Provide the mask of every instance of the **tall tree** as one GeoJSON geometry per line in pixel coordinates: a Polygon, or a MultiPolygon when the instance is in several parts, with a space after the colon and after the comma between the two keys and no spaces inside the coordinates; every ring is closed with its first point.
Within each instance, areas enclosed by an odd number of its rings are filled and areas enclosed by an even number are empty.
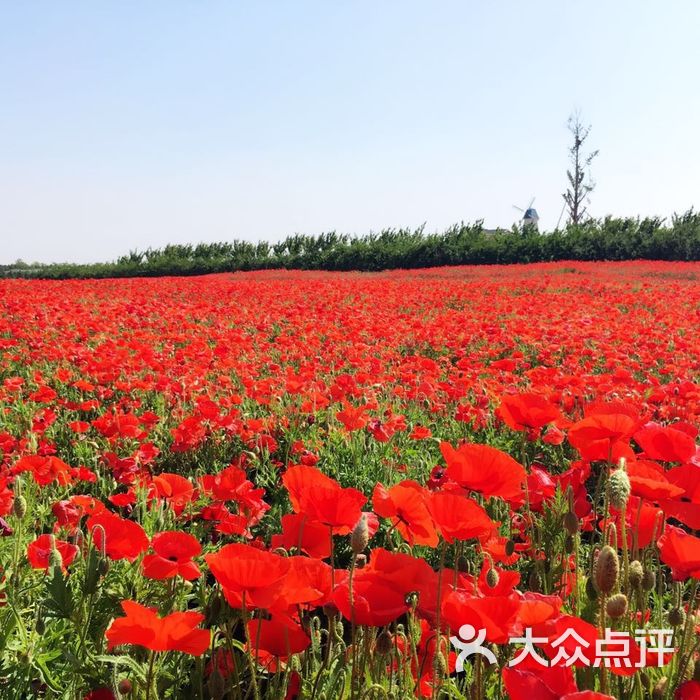
{"type": "Polygon", "coordinates": [[[563,195],[568,216],[569,223],[576,225],[584,221],[587,209],[586,204],[588,196],[594,189],[595,185],[590,175],[590,165],[599,152],[598,150],[585,154],[582,148],[590,133],[591,127],[582,125],[580,113],[575,111],[568,119],[568,128],[573,138],[573,143],[569,150],[572,169],[567,170],[567,178],[570,186],[563,195]]]}

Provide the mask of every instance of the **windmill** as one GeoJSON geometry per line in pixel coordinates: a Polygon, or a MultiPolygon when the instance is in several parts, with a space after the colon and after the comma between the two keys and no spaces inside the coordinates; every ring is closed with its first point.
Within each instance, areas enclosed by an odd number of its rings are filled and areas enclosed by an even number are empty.
{"type": "Polygon", "coordinates": [[[533,197],[527,207],[523,208],[513,205],[513,207],[523,213],[522,222],[522,227],[533,226],[537,231],[538,227],[539,216],[536,209],[532,208],[536,197],[533,197]]]}

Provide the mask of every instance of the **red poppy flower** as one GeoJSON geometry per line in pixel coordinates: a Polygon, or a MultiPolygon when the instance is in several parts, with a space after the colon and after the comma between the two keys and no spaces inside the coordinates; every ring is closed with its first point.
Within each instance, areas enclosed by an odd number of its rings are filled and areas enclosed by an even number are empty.
{"type": "Polygon", "coordinates": [[[366,406],[355,407],[349,404],[345,403],[342,411],[337,412],[336,415],[337,419],[342,423],[347,431],[353,431],[361,429],[367,425],[368,419],[366,415],[366,406]]]}
{"type": "Polygon", "coordinates": [[[691,535],[679,528],[668,525],[658,541],[658,546],[661,560],[671,568],[675,580],[683,580],[689,577],[700,579],[700,538],[691,535]]]}
{"type": "Polygon", "coordinates": [[[192,559],[200,554],[201,546],[197,539],[188,533],[175,531],[167,531],[156,534],[152,539],[151,545],[155,553],[145,556],[142,563],[143,572],[146,577],[159,580],[170,578],[178,575],[187,580],[193,580],[199,577],[200,571],[197,565],[192,559]]]}
{"type": "Polygon", "coordinates": [[[191,482],[187,479],[177,474],[167,473],[163,473],[153,478],[153,485],[157,497],[164,499],[177,515],[181,514],[187,504],[193,500],[194,494],[194,488],[191,482]]]}
{"type": "Polygon", "coordinates": [[[289,468],[283,476],[283,482],[289,493],[290,499],[295,512],[306,514],[310,519],[331,527],[335,534],[348,534],[358,521],[362,513],[361,509],[367,499],[360,491],[352,488],[343,488],[336,481],[325,475],[315,467],[296,465],[289,468]]]}
{"type": "Polygon", "coordinates": [[[497,526],[491,519],[483,508],[473,500],[460,494],[445,492],[438,492],[431,495],[430,500],[430,511],[441,535],[449,543],[459,540],[480,539],[488,539],[496,533],[497,526]]]}
{"type": "Polygon", "coordinates": [[[256,652],[263,651],[273,656],[285,658],[303,651],[310,645],[311,639],[301,625],[284,615],[273,615],[270,619],[256,618],[248,622],[249,637],[255,648],[256,652]]]}
{"type": "Polygon", "coordinates": [[[64,571],[73,561],[78,551],[78,547],[65,541],[60,540],[49,534],[41,535],[27,546],[27,557],[32,568],[39,569],[48,569],[51,550],[55,547],[62,557],[64,571]]]}
{"type": "Polygon", "coordinates": [[[205,555],[205,559],[213,574],[222,587],[227,600],[232,607],[241,608],[245,602],[246,607],[268,608],[280,594],[279,587],[290,566],[289,560],[276,554],[260,550],[249,545],[236,543],[224,546],[216,553],[205,555]]]}
{"type": "Polygon", "coordinates": [[[678,430],[670,426],[663,426],[650,424],[634,433],[634,439],[644,452],[647,457],[651,459],[668,462],[685,462],[695,455],[696,447],[694,439],[684,431],[678,430]]]}
{"type": "Polygon", "coordinates": [[[503,397],[502,401],[496,412],[499,417],[511,428],[520,431],[530,429],[538,430],[550,423],[557,421],[562,417],[558,408],[541,395],[529,393],[503,397]]]}
{"type": "Polygon", "coordinates": [[[514,667],[505,666],[502,671],[502,676],[508,697],[512,700],[560,700],[569,693],[578,691],[577,689],[572,667],[558,666],[544,667],[529,655],[514,667]]]}
{"type": "Polygon", "coordinates": [[[462,625],[470,624],[477,630],[482,629],[486,630],[486,640],[498,644],[505,644],[520,629],[517,617],[520,605],[517,594],[479,598],[463,591],[456,590],[449,593],[445,598],[442,604],[443,621],[453,630],[458,630],[462,625]]]}
{"type": "Polygon", "coordinates": [[[333,577],[331,567],[320,560],[302,556],[288,557],[289,565],[289,570],[279,585],[278,596],[272,604],[274,610],[287,612],[291,609],[296,610],[297,606],[316,607],[324,605],[329,599],[331,594],[333,577]]]}
{"type": "Polygon", "coordinates": [[[121,606],[126,616],[115,619],[105,633],[108,643],[108,651],[118,646],[127,644],[141,646],[154,651],[178,651],[199,657],[209,648],[210,634],[208,630],[198,629],[197,625],[204,620],[204,616],[195,612],[176,612],[160,618],[155,609],[142,606],[134,601],[122,601],[121,606]]]}
{"type": "Polygon", "coordinates": [[[406,480],[388,489],[378,483],[375,487],[372,498],[374,510],[379,516],[391,519],[392,524],[406,541],[412,545],[416,544],[434,547],[438,544],[438,537],[428,505],[428,493],[418,482],[406,480]]]}
{"type": "Polygon", "coordinates": [[[568,437],[570,444],[579,451],[583,458],[591,461],[596,460],[606,460],[614,462],[623,457],[630,459],[634,459],[634,454],[629,445],[629,441],[639,424],[639,421],[624,413],[602,413],[587,417],[575,423],[569,428],[568,437]]]}
{"type": "Polygon", "coordinates": [[[281,547],[289,551],[296,549],[305,553],[312,557],[320,559],[328,558],[331,552],[329,535],[327,526],[311,520],[303,513],[297,514],[287,514],[281,517],[282,535],[272,535],[271,545],[273,549],[281,547]]]}
{"type": "Polygon", "coordinates": [[[353,581],[351,598],[349,584],[345,583],[337,586],[331,598],[345,618],[359,625],[376,626],[383,626],[395,620],[408,610],[405,595],[401,590],[387,582],[381,575],[373,573],[355,577],[353,581]]]}
{"type": "Polygon", "coordinates": [[[137,523],[120,517],[108,511],[103,511],[90,517],[87,522],[87,530],[92,533],[96,545],[106,553],[108,557],[114,560],[126,559],[133,562],[140,554],[148,549],[149,540],[142,527],[137,523]]]}
{"type": "Polygon", "coordinates": [[[499,496],[513,505],[520,505],[523,501],[523,492],[526,476],[525,468],[506,453],[488,445],[464,444],[455,450],[448,442],[442,442],[440,448],[447,465],[447,475],[462,487],[479,492],[486,496],[499,496]]]}

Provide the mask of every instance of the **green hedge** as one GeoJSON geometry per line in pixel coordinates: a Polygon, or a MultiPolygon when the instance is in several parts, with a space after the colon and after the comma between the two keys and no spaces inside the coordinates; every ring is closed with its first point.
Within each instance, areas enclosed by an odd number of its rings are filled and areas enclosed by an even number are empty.
{"type": "Polygon", "coordinates": [[[0,266],[0,276],[57,279],[180,275],[192,275],[243,270],[286,268],[291,269],[376,271],[385,269],[430,267],[447,265],[519,263],[564,260],[619,260],[642,259],[690,261],[700,260],[700,214],[691,210],[681,215],[674,215],[669,225],[659,218],[606,218],[548,233],[539,233],[531,229],[490,232],[484,230],[481,222],[456,225],[441,233],[426,233],[423,227],[416,230],[390,229],[357,237],[331,232],[315,236],[295,234],[276,244],[239,241],[192,245],[169,245],[163,248],[130,253],[114,262],[81,265],[73,264],[17,264],[0,266]]]}

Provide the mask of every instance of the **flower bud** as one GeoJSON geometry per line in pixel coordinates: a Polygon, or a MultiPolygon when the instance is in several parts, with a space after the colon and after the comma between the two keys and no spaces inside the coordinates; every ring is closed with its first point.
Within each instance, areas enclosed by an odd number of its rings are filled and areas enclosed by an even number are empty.
{"type": "Polygon", "coordinates": [[[13,512],[15,516],[19,519],[23,519],[26,514],[27,510],[27,502],[23,495],[20,494],[15,497],[13,505],[13,512]]]}
{"type": "Polygon", "coordinates": [[[55,547],[50,550],[48,561],[48,569],[57,569],[61,570],[63,567],[63,559],[61,554],[55,547]]]}
{"type": "Polygon", "coordinates": [[[563,524],[565,529],[567,533],[573,536],[578,532],[579,528],[579,522],[578,518],[574,512],[570,510],[564,516],[563,524]]]}
{"type": "Polygon", "coordinates": [[[367,559],[366,555],[362,554],[357,554],[355,557],[355,567],[358,569],[362,569],[366,566],[367,560],[367,559]]]}
{"type": "Polygon", "coordinates": [[[354,554],[361,554],[367,546],[369,541],[369,532],[366,517],[363,513],[351,533],[351,547],[354,554]]]}
{"type": "Polygon", "coordinates": [[[500,579],[498,572],[495,568],[488,568],[486,575],[486,581],[487,585],[491,588],[495,588],[498,584],[500,579]]]}
{"type": "Polygon", "coordinates": [[[666,691],[668,684],[668,678],[664,675],[656,684],[653,689],[651,694],[652,700],[661,700],[665,697],[666,691]]]}
{"type": "Polygon", "coordinates": [[[593,577],[596,588],[600,593],[607,594],[611,593],[615,588],[617,584],[619,573],[619,561],[617,553],[611,546],[606,545],[601,549],[594,566],[593,577]]]}
{"type": "Polygon", "coordinates": [[[684,624],[686,619],[686,614],[683,608],[675,606],[671,609],[668,614],[668,619],[669,623],[673,626],[680,626],[684,624]]]}
{"type": "Polygon", "coordinates": [[[378,636],[376,640],[375,646],[376,652],[380,655],[388,655],[392,651],[393,647],[393,640],[392,636],[388,631],[384,630],[378,636]]]}
{"type": "Polygon", "coordinates": [[[608,492],[608,497],[611,505],[617,510],[621,510],[625,508],[631,492],[631,487],[629,478],[623,467],[616,470],[611,474],[607,484],[608,492]]]}
{"type": "Polygon", "coordinates": [[[515,551],[515,544],[514,540],[510,539],[506,542],[505,547],[505,554],[509,557],[513,555],[515,551]]]}
{"type": "Polygon", "coordinates": [[[129,695],[132,691],[133,687],[131,681],[127,678],[120,680],[117,686],[118,693],[121,695],[129,695]]]}
{"type": "Polygon", "coordinates": [[[642,576],[641,585],[643,590],[647,592],[653,590],[656,584],[656,576],[654,571],[650,569],[645,569],[642,576]]]}
{"type": "Polygon", "coordinates": [[[215,668],[210,675],[207,684],[209,692],[213,700],[222,700],[226,691],[225,680],[219,670],[215,668]]]}
{"type": "Polygon", "coordinates": [[[630,563],[629,570],[629,578],[631,587],[636,589],[641,585],[642,579],[644,574],[642,565],[639,560],[634,560],[630,563]]]}
{"type": "Polygon", "coordinates": [[[565,539],[564,547],[566,554],[570,554],[574,551],[575,545],[575,538],[571,535],[567,535],[565,539]]]}
{"type": "Polygon", "coordinates": [[[612,619],[620,619],[626,614],[628,607],[628,599],[624,594],[619,593],[612,596],[607,600],[606,607],[606,614],[612,619]]]}

